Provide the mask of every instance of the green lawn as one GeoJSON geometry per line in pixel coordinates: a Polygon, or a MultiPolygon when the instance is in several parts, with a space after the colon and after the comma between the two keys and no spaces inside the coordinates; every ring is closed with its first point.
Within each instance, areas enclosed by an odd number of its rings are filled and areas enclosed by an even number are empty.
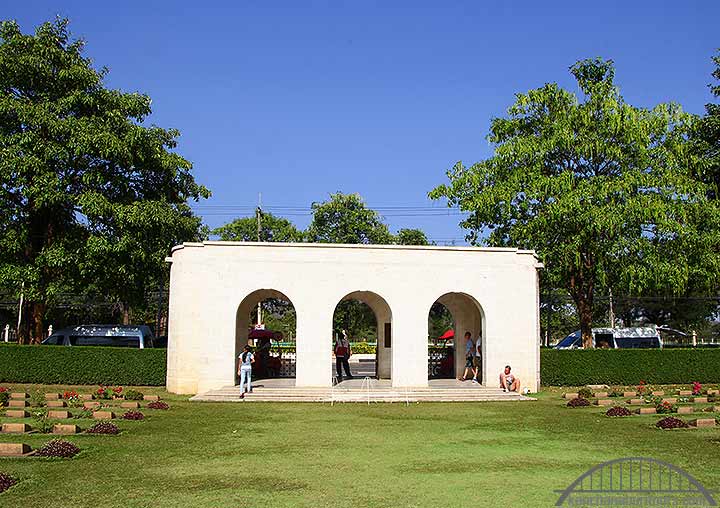
{"type": "MultiPolygon", "coordinates": [[[[144,393],[160,393],[171,406],[169,412],[143,410],[149,417],[145,422],[118,422],[124,432],[119,436],[75,436],[68,438],[83,450],[75,459],[0,459],[0,470],[21,479],[20,483],[0,496],[0,506],[45,507],[193,507],[197,506],[268,507],[512,507],[553,506],[557,498],[556,489],[562,489],[594,464],[625,456],[646,456],[669,461],[687,470],[709,489],[720,489],[720,428],[662,432],[652,427],[658,416],[640,416],[621,419],[606,418],[600,408],[566,409],[557,392],[542,393],[538,402],[455,404],[356,404],[350,405],[235,403],[191,403],[155,389],[144,389],[144,393]]],[[[24,441],[35,447],[50,439],[49,435],[0,436],[2,442],[24,441]]]]}

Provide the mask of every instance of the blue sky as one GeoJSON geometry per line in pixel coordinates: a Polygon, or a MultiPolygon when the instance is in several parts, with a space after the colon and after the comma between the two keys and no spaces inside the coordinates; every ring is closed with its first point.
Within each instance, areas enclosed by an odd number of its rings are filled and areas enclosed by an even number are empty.
{"type": "MultiPolygon", "coordinates": [[[[336,191],[360,193],[371,207],[444,207],[427,199],[427,192],[446,180],[445,171],[459,160],[469,163],[491,155],[486,139],[491,117],[503,115],[515,94],[553,81],[575,90],[567,68],[579,59],[598,56],[615,60],[617,82],[628,103],[649,107],[664,101],[677,101],[688,111],[700,114],[711,99],[707,86],[711,81],[711,57],[720,45],[720,1],[665,2],[484,2],[304,1],[166,2],[147,1],[99,2],[25,0],[4,3],[0,17],[17,19],[26,32],[57,14],[70,18],[72,34],[87,40],[86,54],[99,66],[109,67],[108,86],[148,94],[153,98],[152,123],[181,130],[178,151],[194,163],[196,179],[211,189],[214,196],[197,209],[211,227],[217,226],[255,206],[261,192],[263,205],[306,208],[336,191]]],[[[441,244],[455,238],[461,244],[465,233],[457,227],[459,216],[400,213],[385,209],[385,216],[393,231],[403,227],[420,227],[441,244]]],[[[304,228],[310,218],[300,210],[289,218],[304,228]]]]}

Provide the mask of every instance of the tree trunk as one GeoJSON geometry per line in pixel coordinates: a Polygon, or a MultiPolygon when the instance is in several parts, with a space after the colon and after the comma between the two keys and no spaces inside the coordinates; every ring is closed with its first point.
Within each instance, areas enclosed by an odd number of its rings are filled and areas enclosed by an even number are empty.
{"type": "Polygon", "coordinates": [[[130,323],[130,312],[131,310],[129,305],[125,303],[122,303],[122,324],[125,325],[129,325],[130,323]]]}
{"type": "Polygon", "coordinates": [[[46,309],[45,303],[41,302],[30,302],[30,316],[27,316],[31,322],[31,343],[37,344],[41,343],[44,338],[44,317],[46,309]]]}
{"type": "Polygon", "coordinates": [[[593,348],[592,328],[594,291],[593,265],[592,256],[583,256],[584,261],[576,272],[571,274],[569,282],[569,291],[575,303],[579,316],[583,348],[593,348]]]}
{"type": "Polygon", "coordinates": [[[583,348],[592,348],[593,346],[592,328],[593,306],[586,298],[580,298],[577,305],[580,319],[580,326],[583,348]]]}

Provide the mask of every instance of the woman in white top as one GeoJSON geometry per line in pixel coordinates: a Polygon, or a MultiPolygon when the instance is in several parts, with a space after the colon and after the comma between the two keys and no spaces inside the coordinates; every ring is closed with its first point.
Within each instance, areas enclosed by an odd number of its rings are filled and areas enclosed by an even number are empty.
{"type": "Polygon", "coordinates": [[[243,352],[239,357],[239,363],[238,374],[241,380],[240,384],[241,392],[241,398],[244,398],[245,391],[252,392],[251,383],[252,363],[255,362],[254,356],[249,345],[245,345],[243,352]],[[244,386],[247,381],[247,390],[244,390],[244,386]]]}

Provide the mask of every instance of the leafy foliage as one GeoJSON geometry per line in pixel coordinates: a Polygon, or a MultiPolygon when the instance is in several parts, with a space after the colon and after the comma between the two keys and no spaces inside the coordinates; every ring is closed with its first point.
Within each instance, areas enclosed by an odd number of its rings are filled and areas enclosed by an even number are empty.
{"type": "Polygon", "coordinates": [[[358,194],[343,194],[338,192],[330,195],[330,200],[325,202],[312,204],[313,218],[306,233],[306,237],[309,242],[322,243],[351,244],[393,244],[393,237],[377,212],[366,207],[365,203],[358,194]]]}
{"type": "Polygon", "coordinates": [[[120,430],[114,423],[110,422],[97,422],[85,432],[92,434],[106,434],[115,435],[119,434],[120,430]]]}
{"type": "Polygon", "coordinates": [[[151,409],[162,410],[168,410],[170,406],[166,403],[162,401],[154,401],[147,404],[147,408],[151,409]]]}
{"type": "Polygon", "coordinates": [[[42,446],[38,451],[38,455],[46,457],[52,457],[71,458],[81,451],[75,444],[62,439],[57,439],[49,442],[42,446]]]}
{"type": "Polygon", "coordinates": [[[715,382],[720,368],[720,349],[698,349],[645,350],[629,349],[608,350],[604,349],[580,350],[541,349],[541,383],[546,386],[580,386],[590,384],[633,385],[642,379],[654,384],[686,384],[690,378],[706,382],[715,382]]]}
{"type": "Polygon", "coordinates": [[[594,395],[592,390],[587,387],[583,387],[578,390],[578,396],[582,398],[588,399],[593,398],[594,395]]]}
{"type": "Polygon", "coordinates": [[[135,421],[143,420],[145,417],[143,413],[142,412],[130,410],[130,411],[125,412],[121,417],[122,419],[129,420],[137,420],[135,421]]]}
{"type": "Polygon", "coordinates": [[[0,493],[4,492],[17,483],[17,480],[13,477],[7,474],[0,472],[0,493]]]}
{"type": "Polygon", "coordinates": [[[667,417],[660,420],[656,423],[656,427],[664,429],[688,428],[689,424],[683,420],[673,417],[667,417]]]}
{"type": "Polygon", "coordinates": [[[567,403],[567,407],[575,408],[580,407],[586,407],[590,406],[590,402],[585,398],[581,397],[577,397],[579,398],[572,399],[567,403]]]}
{"type": "MultiPolygon", "coordinates": [[[[46,400],[45,393],[41,390],[35,390],[30,396],[30,405],[34,407],[42,407],[46,406],[46,400]]],[[[7,379],[10,380],[12,379],[7,379]]]]}
{"type": "Polygon", "coordinates": [[[132,389],[128,389],[124,394],[124,399],[127,400],[134,401],[138,401],[143,400],[143,393],[137,390],[132,389]]]}
{"type": "Polygon", "coordinates": [[[632,415],[632,412],[626,408],[621,406],[614,406],[607,410],[605,414],[610,417],[621,417],[628,416],[632,415]]]}
{"type": "MultiPolygon", "coordinates": [[[[261,216],[261,224],[260,237],[259,241],[264,242],[301,242],[303,239],[303,233],[296,228],[294,224],[287,219],[279,217],[267,212],[263,212],[261,216]]],[[[211,231],[212,235],[219,236],[220,240],[227,241],[258,241],[257,221],[256,217],[237,218],[233,221],[211,231]]]]}
{"type": "MultiPolygon", "coordinates": [[[[122,384],[140,386],[160,386],[165,384],[166,374],[166,349],[144,349],[95,347],[31,346],[4,344],[0,346],[0,382],[7,381],[18,383],[68,384],[74,385],[103,383],[108,384],[122,384]]],[[[44,405],[44,396],[41,392],[42,401],[44,405]]]]}
{"type": "Polygon", "coordinates": [[[423,231],[419,229],[400,229],[397,234],[395,239],[395,243],[402,245],[413,245],[424,246],[429,244],[427,237],[423,231]]]}
{"type": "Polygon", "coordinates": [[[584,344],[590,348],[594,296],[598,287],[610,287],[632,294],[649,289],[674,295],[690,287],[708,292],[717,287],[720,265],[718,254],[720,214],[716,206],[708,206],[707,185],[693,177],[697,161],[686,140],[693,119],[675,104],[662,104],[648,110],[626,104],[615,84],[613,62],[596,59],[577,62],[571,69],[585,99],[581,102],[576,95],[552,83],[516,96],[516,103],[508,110],[508,118],[493,119],[489,139],[495,146],[494,156],[467,167],[459,161],[448,174],[451,183],[439,186],[430,193],[431,198],[448,198],[449,204],[471,213],[461,225],[468,229],[470,242],[537,250],[545,266],[544,285],[567,289],[579,312],[584,344]]]}
{"type": "Polygon", "coordinates": [[[0,286],[19,296],[22,287],[31,324],[22,330],[21,341],[42,339],[44,313],[60,292],[85,291],[113,295],[127,307],[144,301],[145,288],[165,272],[164,258],[172,244],[198,238],[200,223],[185,201],[209,196],[208,190],[194,182],[191,163],[174,152],[180,132],[142,125],[151,113],[149,96],[104,88],[106,69],[96,70],[82,54],[84,42],[70,40],[67,19],[39,26],[34,35],[23,34],[14,20],[0,23],[0,203],[0,286]]]}

